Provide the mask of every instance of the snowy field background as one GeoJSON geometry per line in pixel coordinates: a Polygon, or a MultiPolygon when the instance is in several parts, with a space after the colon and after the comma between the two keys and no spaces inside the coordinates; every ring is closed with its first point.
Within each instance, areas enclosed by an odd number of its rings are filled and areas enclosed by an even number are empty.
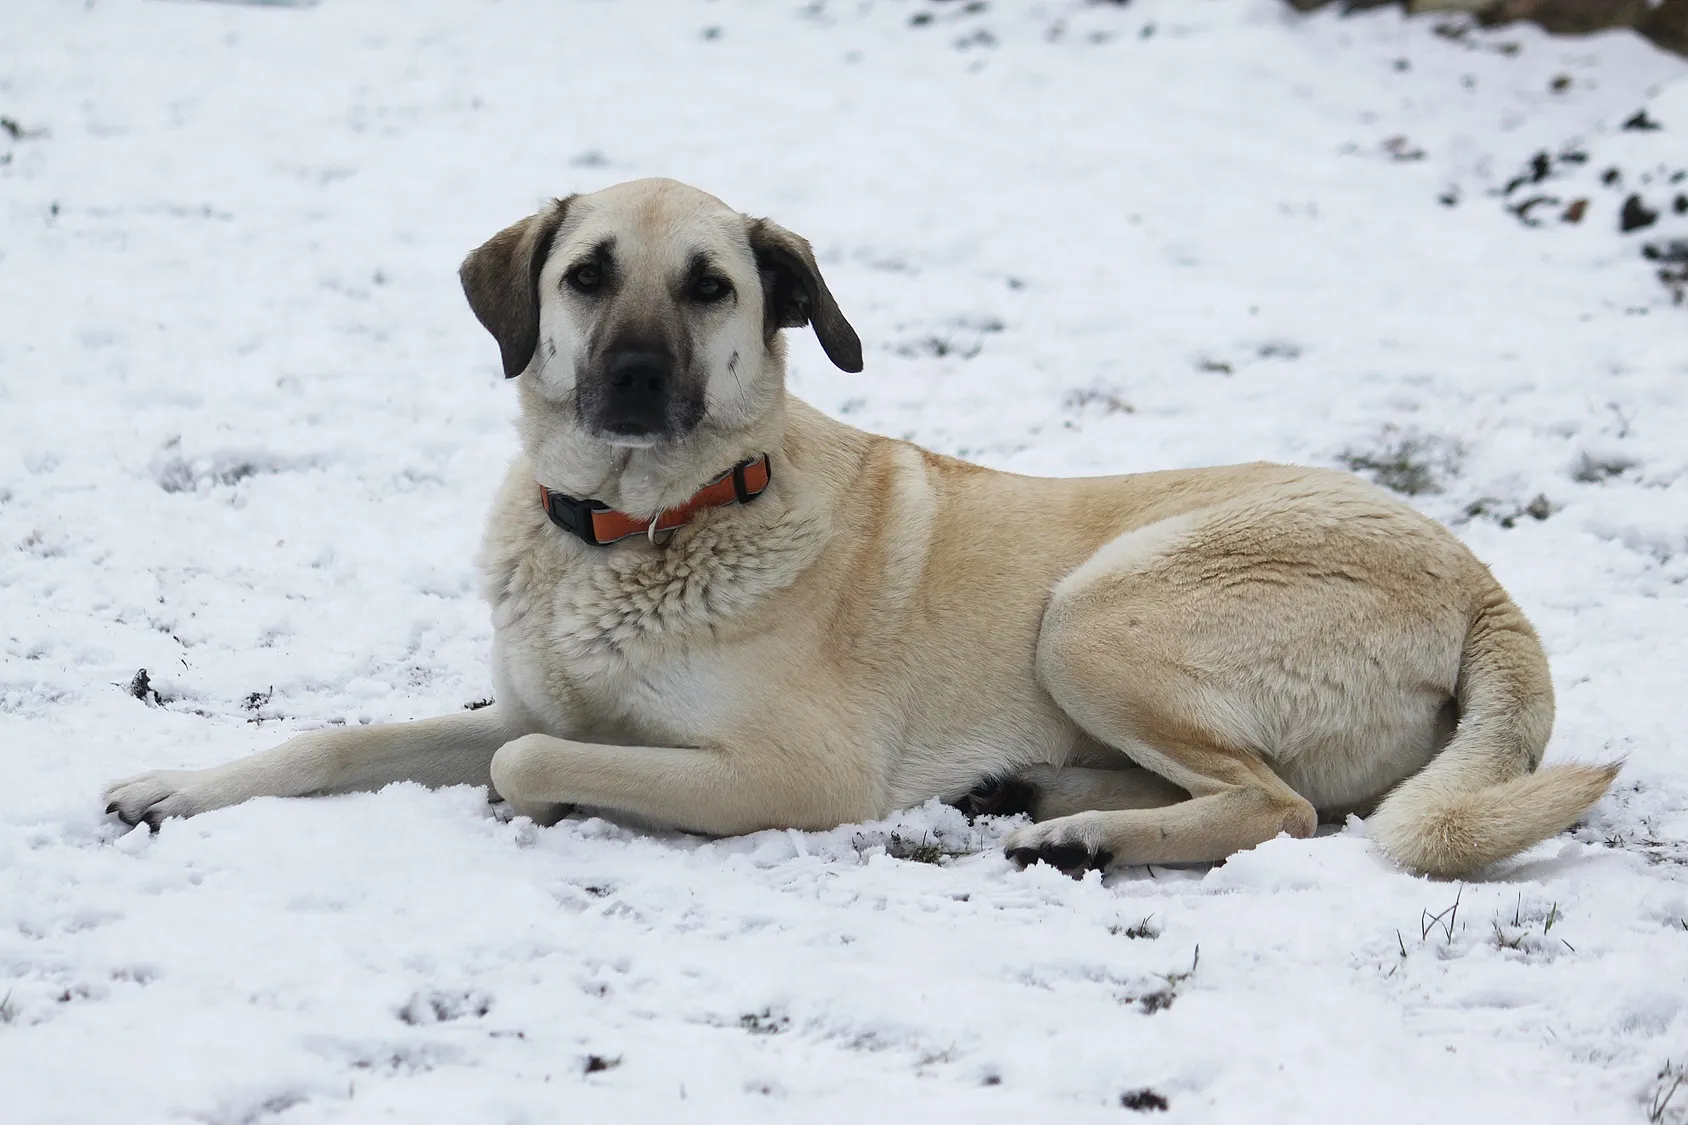
{"type": "Polygon", "coordinates": [[[1688,64],[1623,33],[1573,41],[1386,12],[1298,17],[1273,0],[998,3],[327,0],[310,8],[121,0],[19,0],[0,23],[0,602],[0,1117],[18,1123],[1115,1121],[1688,1122],[1688,1085],[1661,1105],[1688,1057],[1688,324],[1640,244],[1688,229],[1668,185],[1688,157],[1688,64]],[[253,802],[146,834],[102,816],[102,784],[143,768],[210,765],[326,723],[399,720],[453,710],[486,696],[488,624],[471,567],[485,507],[514,445],[513,395],[453,276],[462,254],[545,197],[651,174],[675,175],[807,235],[867,348],[867,371],[842,376],[807,336],[793,340],[794,391],[851,422],[1015,471],[1084,474],[1268,459],[1370,467],[1459,529],[1543,630],[1561,700],[1552,758],[1629,759],[1618,787],[1583,826],[1464,886],[1409,877],[1370,853],[1360,824],[1315,841],[1277,840],[1211,870],[1131,870],[1103,880],[1012,869],[995,848],[1006,828],[929,806],[880,824],[709,841],[579,817],[546,830],[498,816],[478,789],[253,802]],[[1513,214],[1533,154],[1576,150],[1589,161],[1550,161],[1552,194],[1593,199],[1581,224],[1513,214]],[[1618,209],[1631,190],[1652,193],[1653,227],[1620,235],[1618,209]],[[1621,128],[1644,105],[1659,130],[1621,128]]]}

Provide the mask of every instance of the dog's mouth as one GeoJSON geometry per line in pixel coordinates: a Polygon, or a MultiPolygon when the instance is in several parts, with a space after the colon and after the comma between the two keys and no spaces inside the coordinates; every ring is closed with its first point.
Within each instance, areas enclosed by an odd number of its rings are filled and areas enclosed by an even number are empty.
{"type": "Polygon", "coordinates": [[[665,428],[653,428],[645,424],[627,421],[601,423],[593,427],[594,436],[610,445],[635,448],[645,448],[665,443],[673,437],[665,428]]]}
{"type": "Polygon", "coordinates": [[[584,412],[582,420],[587,431],[594,439],[616,446],[645,448],[682,439],[695,426],[677,424],[668,411],[659,418],[621,416],[596,412],[584,412]]]}
{"type": "Polygon", "coordinates": [[[704,414],[704,405],[699,395],[694,402],[691,396],[679,399],[663,394],[632,399],[624,395],[597,393],[589,390],[577,400],[578,413],[584,428],[596,439],[615,446],[643,448],[680,440],[697,428],[704,414]]]}

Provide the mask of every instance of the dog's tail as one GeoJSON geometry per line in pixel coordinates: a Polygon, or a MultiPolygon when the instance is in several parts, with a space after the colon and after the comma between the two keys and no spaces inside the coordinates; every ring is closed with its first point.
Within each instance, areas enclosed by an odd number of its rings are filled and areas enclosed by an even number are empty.
{"type": "Polygon", "coordinates": [[[1367,820],[1369,834],[1387,856],[1406,868],[1438,876],[1461,876],[1507,857],[1570,826],[1607,791],[1622,765],[1567,764],[1536,771],[1553,724],[1554,699],[1547,662],[1536,632],[1500,587],[1492,582],[1467,634],[1457,688],[1460,719],[1452,740],[1426,767],[1397,786],[1367,820]]]}

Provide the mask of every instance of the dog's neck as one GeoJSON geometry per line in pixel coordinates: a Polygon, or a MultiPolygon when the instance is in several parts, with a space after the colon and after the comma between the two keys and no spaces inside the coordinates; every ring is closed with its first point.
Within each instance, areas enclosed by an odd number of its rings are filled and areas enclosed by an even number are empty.
{"type": "Polygon", "coordinates": [[[619,446],[584,435],[566,407],[532,393],[522,395],[522,414],[518,424],[524,450],[539,484],[576,499],[595,500],[632,517],[649,517],[684,504],[703,486],[742,461],[779,450],[786,423],[786,401],[783,393],[750,424],[720,431],[705,423],[681,440],[648,447],[619,446]]]}

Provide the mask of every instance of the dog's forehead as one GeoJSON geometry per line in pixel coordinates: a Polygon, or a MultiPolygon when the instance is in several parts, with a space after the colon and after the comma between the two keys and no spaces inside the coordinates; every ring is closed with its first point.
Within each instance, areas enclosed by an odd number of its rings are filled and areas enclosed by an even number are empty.
{"type": "Polygon", "coordinates": [[[568,248],[612,246],[615,257],[625,262],[644,261],[654,264],[685,264],[701,253],[728,260],[749,255],[744,217],[707,193],[672,180],[640,180],[620,185],[577,199],[570,209],[570,219],[579,218],[565,229],[564,244],[568,248]]]}

